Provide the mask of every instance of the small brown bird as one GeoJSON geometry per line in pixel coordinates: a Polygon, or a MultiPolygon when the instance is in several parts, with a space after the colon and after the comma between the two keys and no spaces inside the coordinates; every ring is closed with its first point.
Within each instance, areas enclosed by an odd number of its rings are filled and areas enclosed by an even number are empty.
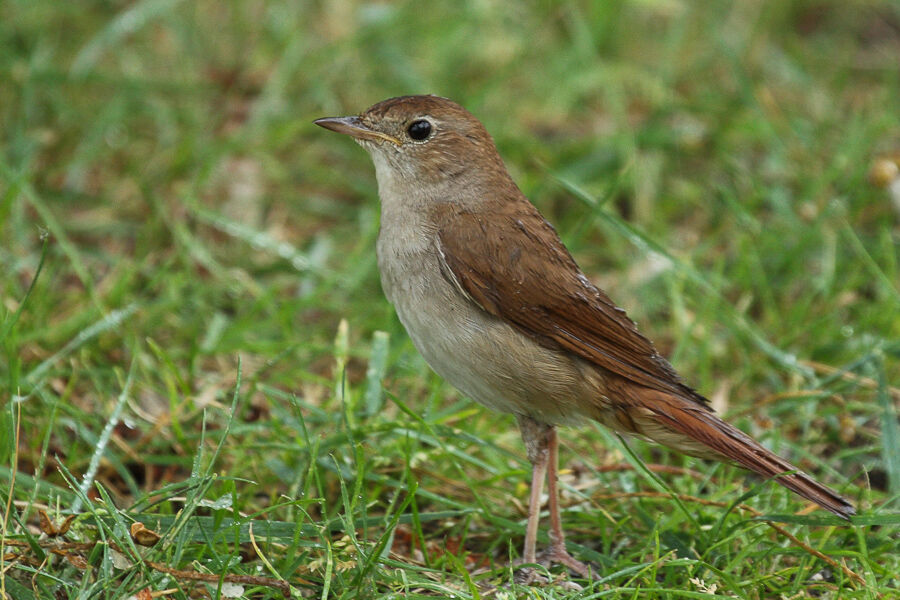
{"type": "Polygon", "coordinates": [[[856,511],[847,500],[802,472],[714,414],[707,399],[687,385],[623,311],[582,273],[554,230],[512,181],[488,132],[475,117],[451,100],[429,95],[392,98],[376,104],[358,116],[318,119],[315,124],[352,137],[369,152],[374,162],[381,202],[381,227],[376,248],[383,289],[416,346],[431,367],[454,386],[486,407],[515,414],[533,470],[523,561],[537,562],[536,545],[543,480],[548,475],[551,548],[540,557],[545,561],[560,563],[587,577],[588,567],[567,554],[560,517],[557,486],[557,424],[577,425],[591,418],[619,432],[641,437],[694,456],[731,462],[769,478],[841,517],[848,518],[856,511]]]}

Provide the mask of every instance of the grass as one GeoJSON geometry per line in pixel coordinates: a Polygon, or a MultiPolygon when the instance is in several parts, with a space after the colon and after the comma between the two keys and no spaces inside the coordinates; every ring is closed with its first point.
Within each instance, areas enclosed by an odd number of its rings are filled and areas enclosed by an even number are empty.
{"type": "Polygon", "coordinates": [[[174,0],[66,3],[12,0],[0,6],[0,488],[3,502],[0,591],[11,598],[223,598],[447,596],[457,598],[900,598],[898,535],[900,479],[900,258],[897,221],[888,193],[867,177],[875,161],[900,149],[900,11],[889,1],[746,2],[448,3],[178,2],[174,0]],[[859,503],[860,515],[849,527],[733,467],[688,459],[590,427],[563,431],[564,516],[573,554],[596,565],[603,579],[582,589],[511,586],[509,562],[520,553],[529,472],[512,418],[478,408],[428,371],[381,294],[373,252],[378,212],[373,169],[359,147],[310,125],[315,117],[354,113],[387,96],[428,92],[453,97],[485,121],[521,188],[556,226],[585,271],[634,317],[693,385],[706,393],[733,422],[859,503]]]}

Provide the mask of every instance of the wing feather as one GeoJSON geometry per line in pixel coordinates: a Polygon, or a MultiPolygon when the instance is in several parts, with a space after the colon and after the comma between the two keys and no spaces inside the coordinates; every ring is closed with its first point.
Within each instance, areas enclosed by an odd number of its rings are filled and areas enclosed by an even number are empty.
{"type": "Polygon", "coordinates": [[[670,365],[657,351],[650,340],[640,333],[635,323],[583,274],[562,243],[552,226],[544,220],[533,206],[524,200],[515,204],[515,209],[490,214],[490,220],[474,212],[459,212],[451,218],[441,220],[445,225],[438,231],[438,243],[444,274],[475,303],[488,313],[508,321],[521,331],[546,346],[563,349],[639,385],[675,394],[707,406],[707,400],[685,384],[670,365]]]}

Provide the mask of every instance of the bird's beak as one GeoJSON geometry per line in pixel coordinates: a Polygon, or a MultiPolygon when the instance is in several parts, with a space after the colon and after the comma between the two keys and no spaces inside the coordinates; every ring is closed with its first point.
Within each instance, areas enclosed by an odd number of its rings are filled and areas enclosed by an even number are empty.
{"type": "Polygon", "coordinates": [[[346,117],[335,117],[321,118],[314,121],[314,123],[324,128],[340,133],[348,135],[359,140],[367,140],[376,142],[383,141],[387,141],[400,147],[401,142],[394,137],[385,133],[374,130],[365,125],[358,116],[348,116],[346,117]]]}

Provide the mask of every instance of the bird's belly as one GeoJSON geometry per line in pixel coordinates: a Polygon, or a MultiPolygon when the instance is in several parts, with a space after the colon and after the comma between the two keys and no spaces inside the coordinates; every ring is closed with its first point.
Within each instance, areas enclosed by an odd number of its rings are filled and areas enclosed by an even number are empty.
{"type": "Polygon", "coordinates": [[[553,424],[571,423],[584,416],[595,417],[600,391],[596,373],[586,373],[583,363],[567,354],[545,348],[506,323],[477,307],[442,276],[437,263],[429,271],[429,265],[420,262],[401,271],[382,272],[382,283],[403,324],[418,350],[431,368],[463,393],[493,410],[530,416],[540,421],[553,424]]]}

